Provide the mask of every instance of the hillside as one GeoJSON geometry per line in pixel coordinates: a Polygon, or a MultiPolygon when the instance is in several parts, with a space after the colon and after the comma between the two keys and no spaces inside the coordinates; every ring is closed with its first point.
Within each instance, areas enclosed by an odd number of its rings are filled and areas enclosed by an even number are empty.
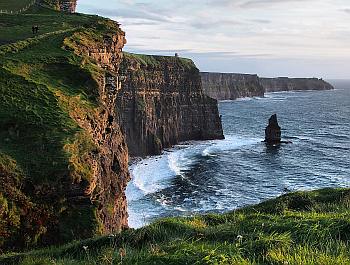
{"type": "Polygon", "coordinates": [[[299,265],[303,264],[318,265],[350,264],[350,250],[349,246],[350,234],[350,189],[325,189],[317,191],[292,193],[273,200],[225,214],[219,215],[213,214],[188,218],[169,218],[158,221],[147,227],[136,230],[128,230],[119,235],[114,235],[73,243],[59,247],[19,254],[8,254],[0,257],[1,264],[16,264],[23,265],[46,264],[131,264],[253,264],[280,264],[299,265]]]}
{"type": "MultiPolygon", "coordinates": [[[[37,4],[24,14],[9,15],[5,14],[0,15],[0,23],[5,26],[0,29],[0,92],[0,251],[28,248],[36,246],[67,242],[73,239],[79,239],[119,232],[128,227],[125,189],[130,177],[128,169],[129,148],[133,155],[145,155],[159,153],[165,148],[185,140],[198,140],[224,138],[216,101],[204,95],[200,83],[199,71],[191,60],[182,58],[125,54],[121,51],[126,43],[125,34],[116,22],[96,16],[58,12],[37,4]],[[32,33],[32,24],[39,27],[39,33],[32,33]],[[138,144],[142,145],[149,144],[145,148],[133,149],[138,144]]],[[[57,0],[47,0],[48,6],[57,0]]],[[[63,0],[58,3],[77,3],[63,0]]]]}
{"type": "Polygon", "coordinates": [[[128,155],[125,140],[118,123],[115,111],[116,87],[120,84],[109,81],[117,78],[118,67],[122,56],[121,49],[125,43],[124,33],[116,22],[95,16],[65,14],[42,8],[38,8],[31,13],[20,15],[0,15],[0,23],[7,26],[0,28],[1,41],[6,44],[0,47],[0,227],[0,250],[5,249],[29,247],[34,245],[68,241],[74,238],[84,238],[96,235],[119,231],[127,225],[126,205],[123,193],[129,177],[127,165],[128,155]],[[32,35],[31,28],[32,23],[39,25],[39,34],[32,35]]]}
{"type": "Polygon", "coordinates": [[[4,12],[18,12],[24,9],[29,7],[34,4],[36,0],[4,0],[0,1],[0,10],[2,10],[4,12]]]}

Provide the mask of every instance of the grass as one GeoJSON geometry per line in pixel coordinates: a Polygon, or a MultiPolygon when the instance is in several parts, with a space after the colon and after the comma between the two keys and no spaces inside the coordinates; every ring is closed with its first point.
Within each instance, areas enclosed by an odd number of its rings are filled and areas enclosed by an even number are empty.
{"type": "Polygon", "coordinates": [[[0,10],[14,11],[15,12],[20,10],[28,6],[33,3],[33,0],[1,0],[0,3],[0,10]]]}
{"type": "Polygon", "coordinates": [[[94,16],[74,14],[65,14],[43,8],[35,7],[24,14],[14,15],[0,14],[0,60],[0,249],[16,247],[24,248],[45,242],[91,236],[99,225],[96,221],[94,206],[70,210],[64,190],[72,183],[89,183],[92,176],[92,166],[89,160],[92,153],[97,151],[91,135],[77,121],[87,119],[94,121],[101,107],[99,100],[99,81],[106,71],[84,55],[77,55],[77,48],[83,45],[100,45],[102,36],[120,31],[117,25],[109,20],[94,16]],[[33,35],[30,28],[34,23],[40,26],[39,34],[33,35]],[[59,231],[59,235],[54,238],[44,238],[53,231],[59,231]],[[59,219],[61,226],[56,225],[59,219]]]}
{"type": "Polygon", "coordinates": [[[129,229],[118,235],[74,242],[63,246],[31,251],[26,253],[9,253],[0,257],[1,264],[16,264],[23,265],[46,264],[157,264],[293,264],[327,265],[350,264],[350,189],[324,189],[319,191],[293,193],[256,205],[225,214],[213,214],[184,218],[170,218],[162,219],[146,227],[137,230],[129,229]]]}
{"type": "Polygon", "coordinates": [[[185,69],[197,69],[194,63],[191,59],[178,57],[170,56],[169,56],[148,55],[131,53],[124,52],[124,56],[125,60],[130,61],[135,61],[141,65],[145,67],[155,68],[162,64],[162,63],[167,62],[169,63],[172,60],[177,63],[179,67],[183,67],[185,69]]]}

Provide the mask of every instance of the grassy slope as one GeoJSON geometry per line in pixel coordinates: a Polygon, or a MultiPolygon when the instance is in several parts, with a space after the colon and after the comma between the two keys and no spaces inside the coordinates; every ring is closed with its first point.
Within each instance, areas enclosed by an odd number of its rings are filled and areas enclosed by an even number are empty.
{"type": "MultiPolygon", "coordinates": [[[[97,79],[105,72],[88,59],[75,55],[72,49],[76,42],[92,41],[100,36],[115,33],[120,30],[107,20],[94,16],[64,14],[45,9],[39,9],[23,15],[0,15],[0,30],[1,41],[8,43],[0,47],[0,242],[0,249],[6,238],[12,240],[16,246],[29,246],[35,243],[47,229],[46,222],[65,208],[64,204],[65,198],[58,198],[63,204],[57,204],[57,190],[61,189],[62,181],[77,181],[90,178],[91,171],[90,165],[85,162],[85,157],[95,148],[89,135],[82,130],[72,117],[79,115],[92,117],[98,108],[98,88],[97,79]],[[54,198],[35,196],[25,196],[21,190],[24,180],[34,186],[44,194],[51,194],[54,198]],[[31,36],[31,27],[34,23],[40,25],[40,34],[31,36]],[[33,223],[38,223],[37,227],[32,227],[33,223]]],[[[78,219],[78,223],[86,221],[78,219]]]]}
{"type": "Polygon", "coordinates": [[[180,58],[182,57],[177,58],[173,56],[169,56],[149,55],[139,54],[124,52],[124,58],[128,60],[128,61],[132,61],[134,60],[138,62],[141,65],[148,67],[156,67],[160,65],[161,65],[161,63],[165,61],[169,62],[169,61],[173,60],[173,62],[178,64],[183,67],[187,69],[197,69],[196,65],[194,63],[191,59],[185,58],[180,58]]]}
{"type": "Polygon", "coordinates": [[[350,264],[350,189],[325,189],[311,192],[301,192],[285,195],[279,198],[229,213],[220,215],[214,214],[189,218],[169,218],[158,221],[147,227],[136,230],[128,230],[117,236],[99,238],[73,243],[60,247],[29,252],[21,254],[8,254],[0,257],[0,262],[7,264],[29,265],[38,264],[172,264],[307,264],[331,265],[340,264],[350,264]]]}
{"type": "Polygon", "coordinates": [[[1,0],[0,3],[0,10],[15,11],[21,10],[21,9],[26,7],[34,1],[32,0],[1,0]]]}

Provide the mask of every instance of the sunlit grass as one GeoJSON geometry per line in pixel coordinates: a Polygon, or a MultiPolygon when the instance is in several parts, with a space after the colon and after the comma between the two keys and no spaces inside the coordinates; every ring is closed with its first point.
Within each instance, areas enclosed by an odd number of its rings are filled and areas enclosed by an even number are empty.
{"type": "Polygon", "coordinates": [[[78,242],[63,246],[20,254],[4,255],[0,260],[9,264],[33,265],[42,262],[49,264],[182,264],[289,264],[297,265],[312,264],[318,265],[350,264],[350,250],[349,246],[350,232],[350,212],[348,200],[350,195],[350,189],[326,189],[321,191],[295,193],[226,214],[214,214],[184,218],[168,218],[160,220],[146,227],[136,230],[127,230],[119,235],[99,238],[78,242]],[[309,206],[302,210],[299,203],[308,198],[309,206]]]}

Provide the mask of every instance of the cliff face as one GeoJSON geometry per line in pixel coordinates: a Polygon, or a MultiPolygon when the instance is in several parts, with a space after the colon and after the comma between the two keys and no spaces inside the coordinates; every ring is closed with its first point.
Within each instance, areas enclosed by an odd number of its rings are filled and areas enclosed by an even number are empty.
{"type": "Polygon", "coordinates": [[[59,11],[70,13],[75,13],[78,0],[39,0],[39,3],[50,7],[55,9],[59,11]]]}
{"type": "Polygon", "coordinates": [[[256,75],[241,74],[227,73],[214,73],[202,72],[201,75],[204,93],[210,97],[219,100],[233,100],[239,98],[259,96],[261,97],[264,96],[264,89],[260,82],[259,77],[256,75]]]}
{"type": "MultiPolygon", "coordinates": [[[[127,215],[125,189],[130,178],[128,170],[128,152],[125,138],[120,126],[119,116],[115,107],[120,84],[118,71],[122,60],[122,48],[125,43],[125,35],[115,22],[95,17],[85,16],[82,27],[58,31],[33,39],[28,39],[23,46],[22,42],[0,47],[0,221],[0,250],[27,247],[39,244],[47,244],[65,242],[76,239],[118,232],[127,226],[127,215]],[[85,22],[89,20],[89,28],[84,28],[85,22]]],[[[39,15],[36,20],[53,20],[57,14],[44,16],[39,15]]],[[[70,19],[82,19],[74,16],[70,19]]],[[[60,17],[69,16],[61,13],[60,17]]]]}
{"type": "MultiPolygon", "coordinates": [[[[80,190],[80,194],[75,194],[77,187],[73,187],[74,191],[72,200],[78,200],[77,204],[81,207],[79,201],[81,196],[85,196],[86,206],[93,204],[96,208],[96,216],[99,226],[99,233],[104,234],[119,232],[128,226],[127,216],[127,209],[125,193],[126,186],[130,179],[128,168],[128,151],[125,139],[120,127],[119,115],[115,107],[120,84],[118,71],[122,58],[122,48],[126,42],[124,32],[119,30],[118,33],[110,34],[102,36],[103,41],[86,43],[82,41],[75,41],[75,39],[84,39],[84,34],[72,37],[70,47],[73,47],[75,54],[79,56],[87,56],[92,59],[97,66],[106,71],[97,79],[99,87],[98,93],[100,106],[94,116],[90,117],[82,117],[71,112],[71,115],[78,124],[87,131],[93,140],[95,145],[95,151],[87,158],[92,166],[92,177],[89,181],[89,185],[80,190]]],[[[117,22],[114,26],[118,27],[117,22]]]]}
{"type": "Polygon", "coordinates": [[[261,83],[264,88],[266,92],[292,91],[299,90],[331,90],[335,88],[330,84],[321,79],[315,78],[293,78],[281,77],[279,78],[260,78],[261,83]]]}
{"type": "Polygon", "coordinates": [[[118,98],[118,106],[120,110],[123,128],[126,134],[129,151],[132,156],[139,156],[159,154],[163,148],[169,147],[182,141],[193,140],[222,139],[223,133],[216,100],[210,98],[203,94],[199,72],[191,60],[172,57],[148,56],[125,54],[120,73],[123,79],[121,89],[118,98]]]}
{"type": "Polygon", "coordinates": [[[74,13],[76,9],[77,4],[77,0],[59,0],[59,3],[60,11],[72,13],[74,13]]]}

